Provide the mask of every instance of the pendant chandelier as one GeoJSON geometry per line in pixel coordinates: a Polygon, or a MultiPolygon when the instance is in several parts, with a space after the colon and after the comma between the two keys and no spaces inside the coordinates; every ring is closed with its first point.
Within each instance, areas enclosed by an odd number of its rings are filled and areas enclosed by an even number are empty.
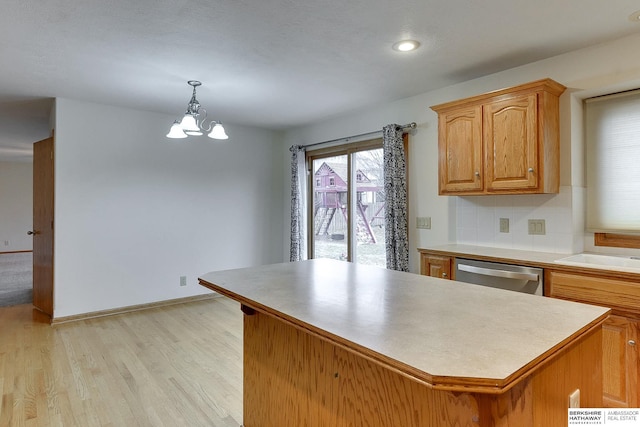
{"type": "Polygon", "coordinates": [[[169,132],[166,136],[169,138],[185,138],[188,136],[199,136],[206,132],[208,137],[222,140],[229,139],[220,121],[212,120],[205,127],[205,121],[207,117],[207,113],[206,109],[202,108],[196,97],[196,88],[202,84],[201,81],[191,80],[186,83],[193,87],[193,93],[191,99],[188,104],[184,117],[180,120],[175,120],[169,132]],[[203,114],[201,118],[201,111],[203,114]]]}

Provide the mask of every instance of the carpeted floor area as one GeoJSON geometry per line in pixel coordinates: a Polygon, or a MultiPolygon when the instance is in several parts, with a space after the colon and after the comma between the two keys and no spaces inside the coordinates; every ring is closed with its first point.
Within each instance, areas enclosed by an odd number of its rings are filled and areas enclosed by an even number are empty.
{"type": "Polygon", "coordinates": [[[0,307],[32,303],[32,291],[33,287],[32,280],[32,252],[24,253],[10,253],[0,254],[0,307]]]}

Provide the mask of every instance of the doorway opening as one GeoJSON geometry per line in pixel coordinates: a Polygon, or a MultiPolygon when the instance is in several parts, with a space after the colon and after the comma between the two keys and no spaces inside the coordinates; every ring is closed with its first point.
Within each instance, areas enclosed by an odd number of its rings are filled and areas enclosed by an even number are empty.
{"type": "Polygon", "coordinates": [[[33,274],[32,270],[33,256],[32,251],[26,251],[22,252],[16,252],[0,253],[0,307],[4,307],[22,304],[31,304],[33,300],[33,274]]]}

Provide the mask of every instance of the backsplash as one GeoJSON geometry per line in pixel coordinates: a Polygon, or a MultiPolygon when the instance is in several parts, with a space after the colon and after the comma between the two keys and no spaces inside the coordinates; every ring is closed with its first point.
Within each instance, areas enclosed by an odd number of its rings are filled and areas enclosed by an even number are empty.
{"type": "Polygon", "coordinates": [[[566,186],[560,188],[559,194],[476,196],[460,196],[456,198],[456,243],[474,245],[558,253],[574,253],[583,251],[584,221],[584,203],[585,193],[584,188],[566,186]],[[528,224],[529,219],[545,220],[545,235],[530,235],[528,224]],[[500,218],[509,218],[509,233],[500,232],[500,218]]]}

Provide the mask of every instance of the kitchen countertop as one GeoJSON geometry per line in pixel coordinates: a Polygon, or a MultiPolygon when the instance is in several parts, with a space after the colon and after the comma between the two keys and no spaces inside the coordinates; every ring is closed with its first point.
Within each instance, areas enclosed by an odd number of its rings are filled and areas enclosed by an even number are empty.
{"type": "Polygon", "coordinates": [[[599,266],[597,264],[589,265],[574,265],[556,262],[555,261],[573,255],[567,254],[542,252],[480,246],[457,244],[448,244],[422,248],[418,248],[418,252],[425,252],[436,255],[496,262],[564,271],[585,274],[595,274],[635,280],[640,280],[640,273],[628,270],[599,266]]]}
{"type": "Polygon", "coordinates": [[[383,365],[390,366],[403,374],[436,387],[483,387],[499,392],[511,386],[553,354],[603,321],[610,309],[462,283],[453,286],[441,279],[333,260],[317,259],[305,261],[207,273],[199,279],[201,284],[235,300],[248,307],[266,313],[352,351],[366,354],[383,365]]]}
{"type": "Polygon", "coordinates": [[[547,267],[551,266],[556,267],[561,266],[554,261],[569,256],[572,254],[565,254],[542,252],[533,251],[517,250],[506,248],[501,248],[456,244],[448,244],[417,249],[420,251],[424,250],[433,253],[439,253],[443,255],[459,257],[463,258],[466,256],[475,259],[479,259],[523,265],[541,267],[547,267]]]}

